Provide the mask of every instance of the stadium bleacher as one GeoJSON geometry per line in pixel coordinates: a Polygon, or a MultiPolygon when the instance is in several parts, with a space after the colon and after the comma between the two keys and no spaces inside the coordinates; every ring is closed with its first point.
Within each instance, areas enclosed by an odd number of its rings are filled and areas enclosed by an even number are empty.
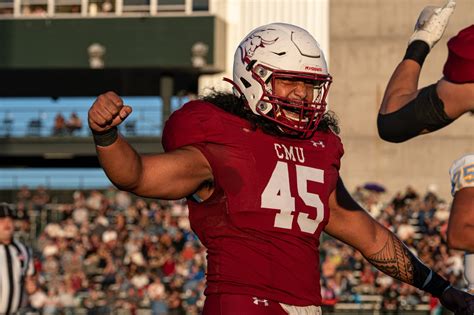
{"type": "MultiPolygon", "coordinates": [[[[183,200],[169,202],[165,201],[141,199],[115,189],[62,191],[63,197],[57,198],[54,191],[42,188],[35,189],[24,188],[10,192],[10,201],[17,210],[21,219],[17,225],[19,236],[34,246],[38,273],[39,293],[30,298],[31,311],[40,311],[49,308],[57,311],[67,309],[76,314],[107,314],[120,310],[120,314],[151,314],[153,309],[166,309],[169,314],[198,314],[202,307],[204,298],[205,251],[191,230],[187,218],[187,208],[183,200]]],[[[393,280],[377,271],[365,262],[361,254],[325,235],[322,241],[321,256],[324,310],[334,314],[428,314],[434,308],[440,306],[419,290],[393,280]]],[[[459,286],[463,286],[461,253],[447,250],[443,235],[446,223],[446,203],[430,193],[421,196],[410,188],[405,193],[394,197],[383,203],[377,194],[359,188],[353,195],[370,210],[380,206],[378,219],[397,233],[404,221],[402,216],[419,218],[408,222],[424,232],[424,238],[419,238],[418,232],[409,236],[405,241],[422,257],[434,257],[428,263],[459,286]],[[395,208],[401,215],[394,215],[395,208]]]]}

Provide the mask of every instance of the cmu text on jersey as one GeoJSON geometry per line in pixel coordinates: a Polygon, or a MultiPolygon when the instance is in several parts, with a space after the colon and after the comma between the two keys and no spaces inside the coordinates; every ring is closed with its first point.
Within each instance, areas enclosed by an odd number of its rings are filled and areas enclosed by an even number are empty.
{"type": "Polygon", "coordinates": [[[292,146],[287,146],[283,144],[275,143],[274,142],[274,146],[276,154],[279,159],[282,159],[290,161],[297,161],[301,163],[305,163],[304,151],[302,147],[292,146]]]}

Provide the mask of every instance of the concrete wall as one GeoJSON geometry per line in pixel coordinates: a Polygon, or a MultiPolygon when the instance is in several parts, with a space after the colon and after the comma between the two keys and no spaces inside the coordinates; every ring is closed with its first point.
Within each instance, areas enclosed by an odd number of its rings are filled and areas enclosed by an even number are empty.
{"type": "MultiPolygon", "coordinates": [[[[390,195],[411,185],[421,192],[425,191],[429,185],[436,185],[439,193],[450,201],[450,184],[448,170],[453,160],[468,152],[474,152],[473,118],[468,113],[443,130],[411,140],[402,144],[392,144],[381,141],[378,137],[376,127],[376,117],[386,84],[391,74],[404,55],[407,41],[411,34],[418,15],[426,5],[443,5],[445,0],[331,0],[330,5],[330,71],[334,79],[330,92],[330,108],[335,111],[340,119],[341,133],[346,152],[343,160],[341,173],[348,188],[352,189],[368,181],[376,181],[384,184],[388,189],[390,195]]],[[[442,68],[447,56],[446,41],[463,28],[474,23],[474,0],[458,0],[456,9],[444,36],[431,52],[424,65],[420,82],[421,87],[438,80],[442,75],[442,68]]]]}

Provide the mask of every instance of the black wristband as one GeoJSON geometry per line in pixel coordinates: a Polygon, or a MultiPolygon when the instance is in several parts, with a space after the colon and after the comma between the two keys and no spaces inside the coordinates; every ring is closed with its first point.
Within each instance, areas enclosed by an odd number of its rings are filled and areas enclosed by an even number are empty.
{"type": "Polygon", "coordinates": [[[408,46],[404,57],[403,60],[410,59],[415,61],[421,66],[423,65],[424,61],[430,50],[430,49],[429,45],[425,42],[420,40],[416,40],[411,43],[408,46]]]}
{"type": "Polygon", "coordinates": [[[440,297],[444,292],[446,289],[450,287],[450,282],[441,277],[440,275],[435,272],[431,270],[422,288],[422,290],[431,294],[436,297],[440,297]]]}
{"type": "Polygon", "coordinates": [[[117,140],[118,136],[117,126],[112,128],[104,132],[96,132],[92,131],[93,138],[95,143],[95,145],[99,146],[104,147],[108,146],[112,144],[117,140]]]}

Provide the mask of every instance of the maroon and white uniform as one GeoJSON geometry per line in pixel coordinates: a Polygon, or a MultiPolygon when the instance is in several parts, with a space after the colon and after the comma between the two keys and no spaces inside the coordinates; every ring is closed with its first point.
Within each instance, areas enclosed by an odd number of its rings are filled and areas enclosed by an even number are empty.
{"type": "Polygon", "coordinates": [[[163,137],[164,150],[169,151],[184,146],[191,145],[199,149],[210,163],[214,177],[215,191],[209,199],[201,203],[189,201],[189,215],[192,228],[208,251],[207,296],[215,294],[235,294],[255,296],[296,306],[321,305],[320,289],[319,242],[320,235],[329,218],[328,197],[335,188],[339,175],[340,159],[343,154],[343,148],[339,138],[333,133],[316,132],[310,140],[293,139],[265,134],[260,129],[254,130],[248,121],[226,112],[212,104],[201,101],[191,101],[173,114],[165,125],[163,137]]]}

